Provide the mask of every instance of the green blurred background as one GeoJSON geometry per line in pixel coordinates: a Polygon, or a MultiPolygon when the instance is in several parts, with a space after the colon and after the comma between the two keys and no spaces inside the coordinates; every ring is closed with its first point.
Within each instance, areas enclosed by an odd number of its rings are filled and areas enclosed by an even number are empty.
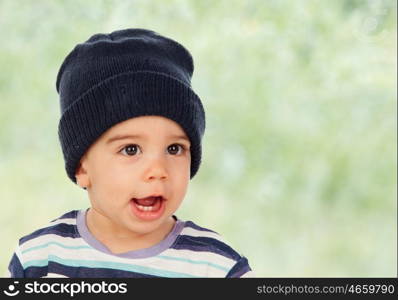
{"type": "Polygon", "coordinates": [[[396,0],[350,1],[303,0],[245,1],[174,0],[166,1],[106,1],[0,0],[0,195],[2,207],[0,213],[0,232],[3,245],[0,257],[0,270],[6,269],[18,239],[67,211],[88,207],[87,193],[76,186],[67,178],[57,134],[59,102],[55,87],[56,74],[64,58],[76,44],[99,32],[107,32],[128,27],[148,28],[177,40],[190,50],[194,58],[195,68],[192,85],[203,101],[206,110],[207,126],[203,142],[203,160],[200,170],[191,182],[186,199],[177,215],[218,231],[247,258],[259,277],[388,277],[397,275],[397,75],[396,0]]]}

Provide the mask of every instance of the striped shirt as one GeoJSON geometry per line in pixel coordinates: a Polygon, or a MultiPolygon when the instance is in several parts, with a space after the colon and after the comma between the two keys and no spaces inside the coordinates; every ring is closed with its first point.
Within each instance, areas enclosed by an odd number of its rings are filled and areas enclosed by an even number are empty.
{"type": "Polygon", "coordinates": [[[44,227],[20,239],[9,265],[9,276],[18,278],[27,277],[66,277],[79,278],[120,277],[124,278],[131,277],[248,277],[254,276],[247,259],[233,249],[214,231],[201,227],[190,221],[183,221],[175,217],[176,221],[172,230],[161,242],[149,248],[135,250],[119,254],[114,254],[91,234],[86,225],[85,218],[86,210],[73,210],[54,220],[44,227]]]}

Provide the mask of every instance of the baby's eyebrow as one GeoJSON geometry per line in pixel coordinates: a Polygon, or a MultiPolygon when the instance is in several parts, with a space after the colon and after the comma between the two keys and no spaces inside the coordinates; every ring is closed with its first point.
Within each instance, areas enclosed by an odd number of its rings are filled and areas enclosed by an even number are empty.
{"type": "MultiPolygon", "coordinates": [[[[111,138],[106,141],[106,144],[109,144],[115,141],[127,139],[145,139],[145,137],[140,135],[117,135],[111,138]]],[[[169,138],[177,139],[181,139],[185,140],[189,142],[189,140],[186,136],[182,135],[169,135],[169,138]]]]}

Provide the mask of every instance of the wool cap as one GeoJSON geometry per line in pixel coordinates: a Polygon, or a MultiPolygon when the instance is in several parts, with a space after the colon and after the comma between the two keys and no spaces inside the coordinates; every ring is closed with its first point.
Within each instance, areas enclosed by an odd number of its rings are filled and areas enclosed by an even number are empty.
{"type": "Polygon", "coordinates": [[[92,35],[86,42],[77,44],[64,60],[58,72],[56,86],[60,99],[61,116],[58,128],[58,134],[65,162],[65,168],[69,178],[77,184],[75,174],[81,158],[92,144],[107,130],[116,124],[134,117],[149,115],[163,116],[176,122],[181,126],[190,140],[191,146],[190,150],[191,154],[190,178],[192,179],[197,172],[201,162],[201,142],[205,129],[205,113],[200,99],[192,89],[191,83],[194,67],[192,56],[186,48],[177,42],[150,30],[139,28],[130,28],[112,32],[108,34],[100,33],[92,35]]]}

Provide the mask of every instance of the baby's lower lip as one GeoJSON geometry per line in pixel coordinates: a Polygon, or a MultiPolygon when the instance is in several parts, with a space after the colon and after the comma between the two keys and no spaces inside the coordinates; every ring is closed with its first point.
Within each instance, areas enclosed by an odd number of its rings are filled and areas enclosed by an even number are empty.
{"type": "Polygon", "coordinates": [[[161,217],[164,212],[165,208],[165,201],[162,197],[162,199],[157,200],[154,205],[150,206],[143,206],[138,204],[134,199],[130,200],[130,207],[133,214],[138,218],[142,220],[149,221],[155,220],[161,217]]]}

